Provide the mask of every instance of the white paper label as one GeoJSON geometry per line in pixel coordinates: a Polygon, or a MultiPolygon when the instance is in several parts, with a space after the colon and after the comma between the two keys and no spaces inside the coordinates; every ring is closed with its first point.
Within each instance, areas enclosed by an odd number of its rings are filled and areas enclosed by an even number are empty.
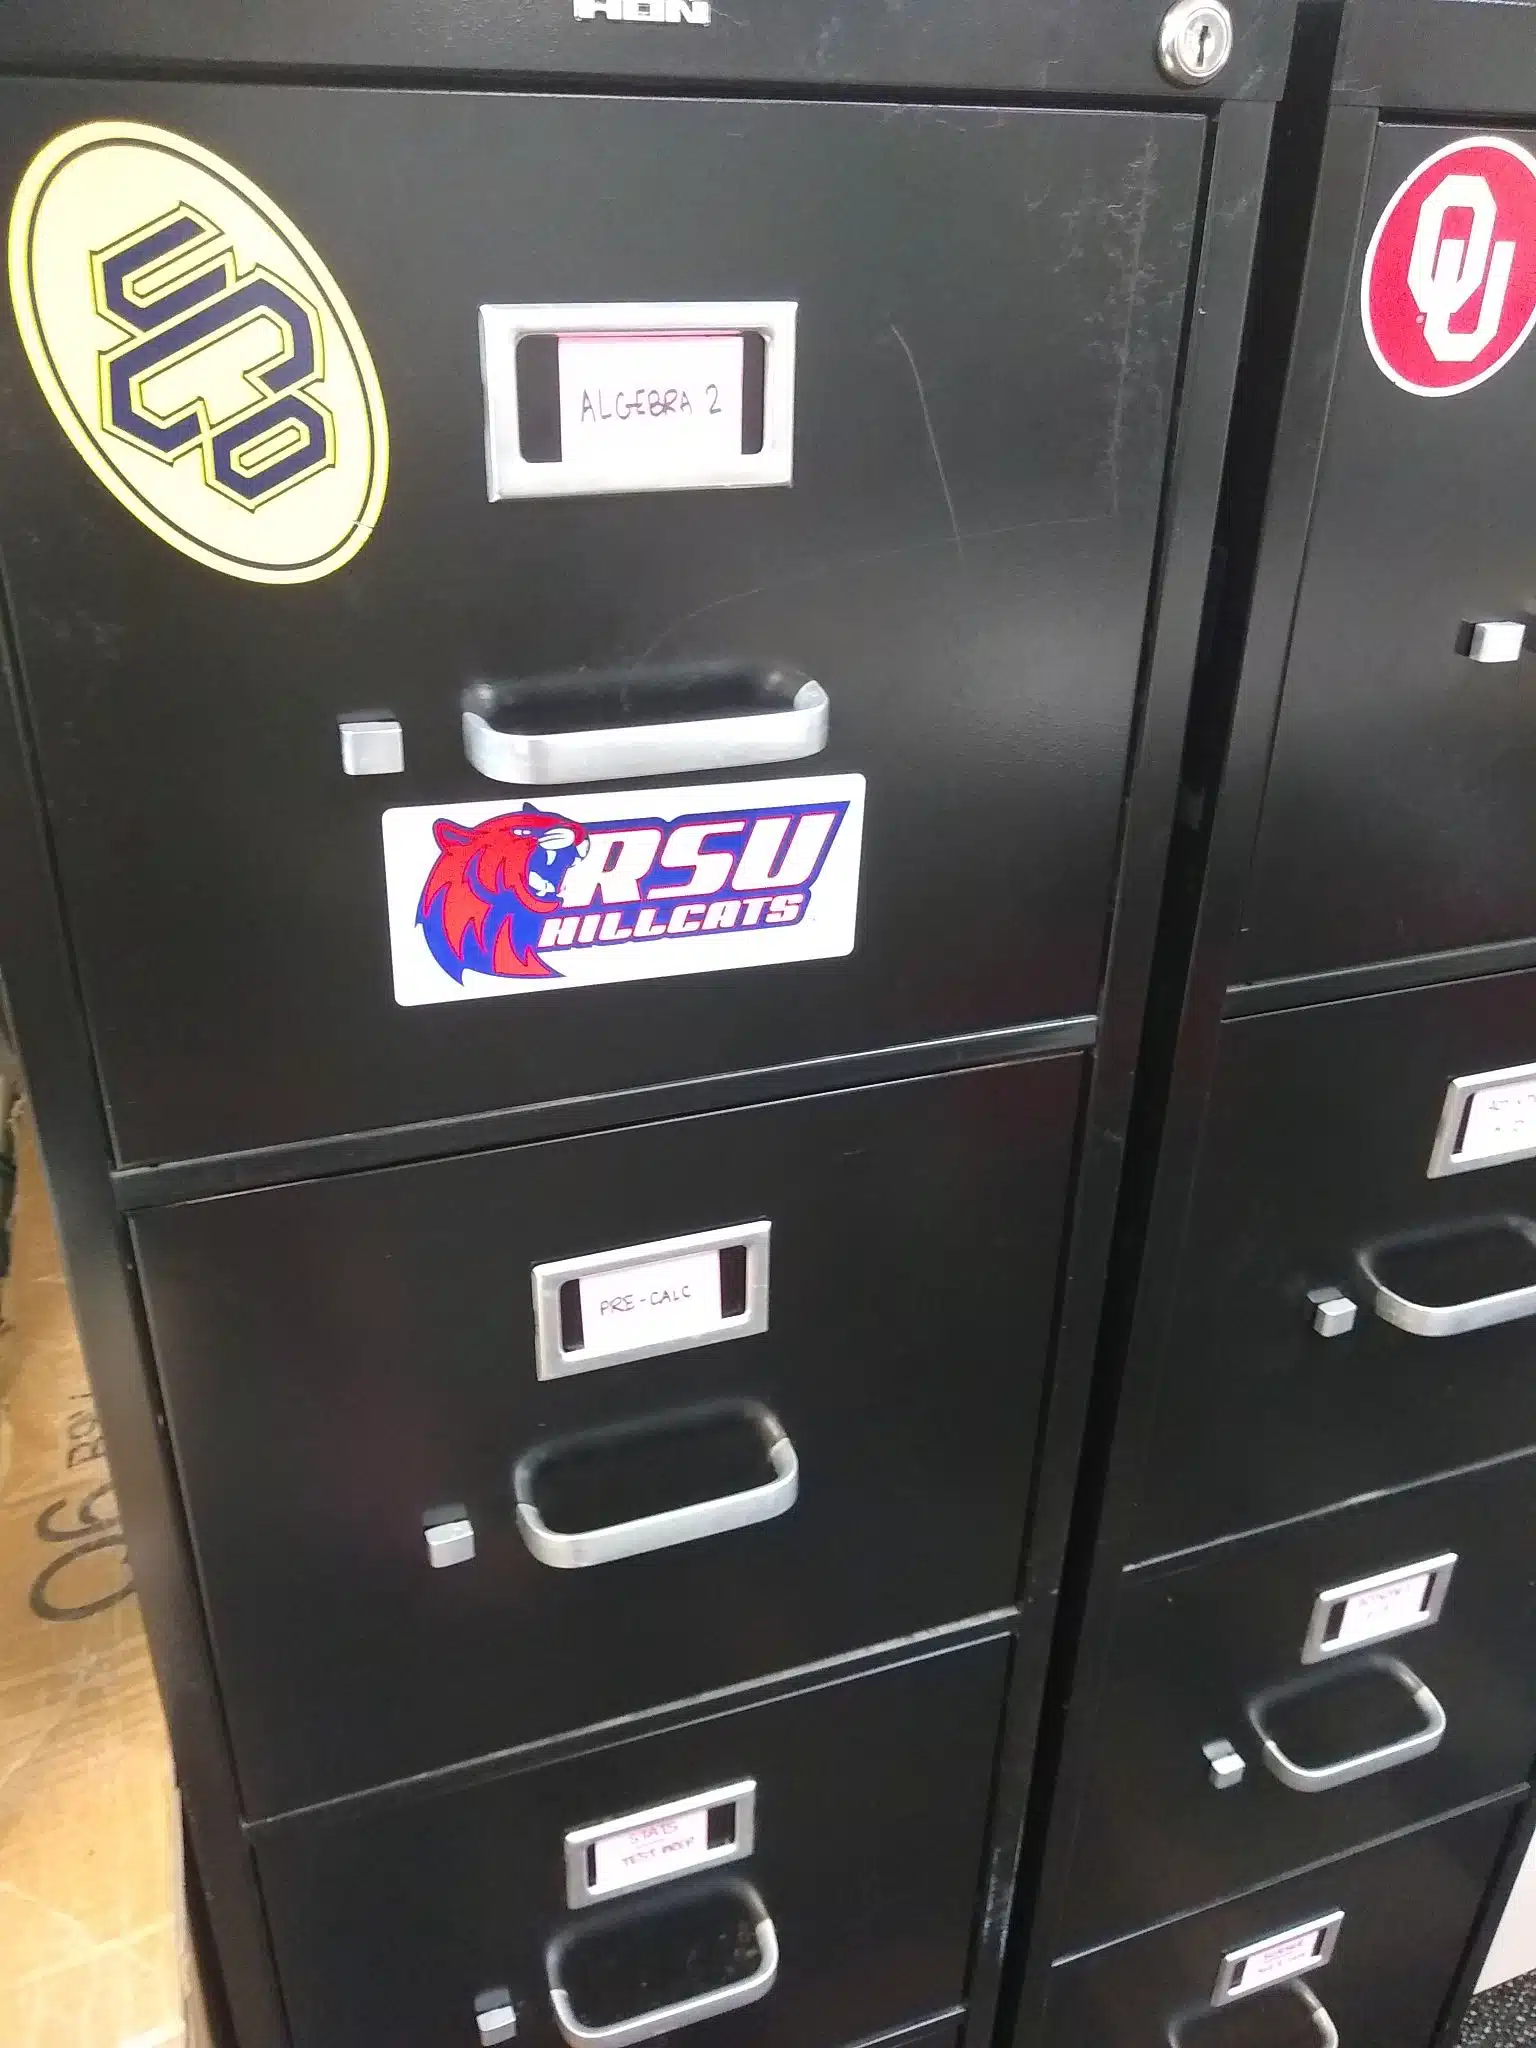
{"type": "Polygon", "coordinates": [[[1256,1950],[1243,1961],[1229,1985],[1229,1995],[1235,1996],[1252,1992],[1291,1977],[1307,1969],[1316,1959],[1320,1951],[1322,1930],[1314,1928],[1283,1936],[1256,1950]]]}
{"type": "Polygon", "coordinates": [[[596,1840],[592,1845],[593,1872],[592,1893],[596,1895],[617,1888],[629,1888],[661,1876],[681,1873],[709,1859],[709,1809],[702,1808],[620,1831],[596,1840]]]}
{"type": "Polygon", "coordinates": [[[736,466],[742,457],[744,345],[741,333],[561,335],[558,344],[562,460],[570,469],[615,479],[620,473],[644,482],[708,476],[718,465],[736,466]]]}
{"type": "Polygon", "coordinates": [[[865,787],[863,776],[847,775],[563,796],[541,803],[510,800],[391,809],[381,819],[396,1001],[414,1006],[848,956],[855,944],[865,787]]]}
{"type": "Polygon", "coordinates": [[[1328,1636],[1329,1649],[1356,1644],[1394,1634],[1414,1625],[1424,1616],[1432,1580],[1430,1573],[1418,1573],[1393,1584],[1353,1595],[1342,1603],[1337,1626],[1328,1636]]]}
{"type": "Polygon", "coordinates": [[[1517,1081],[1485,1087],[1475,1092],[1467,1109],[1464,1127],[1455,1155],[1457,1163],[1492,1160],[1510,1153],[1526,1153],[1536,1147],[1536,1075],[1517,1081]]]}
{"type": "Polygon", "coordinates": [[[619,1269],[579,1280],[585,1352],[600,1353],[674,1340],[718,1327],[722,1320],[719,1251],[707,1251],[619,1269]]]}

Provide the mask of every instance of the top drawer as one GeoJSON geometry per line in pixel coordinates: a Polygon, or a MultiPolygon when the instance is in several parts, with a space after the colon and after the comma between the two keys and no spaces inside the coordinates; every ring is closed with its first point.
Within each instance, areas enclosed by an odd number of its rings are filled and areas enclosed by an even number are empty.
{"type": "MultiPolygon", "coordinates": [[[[0,336],[5,415],[0,530],[62,880],[119,1158],[132,1163],[216,1153],[1080,1015],[1095,1009],[1206,127],[1195,115],[9,82],[0,89],[0,183],[9,191],[48,142],[83,123],[136,121],[197,145],[139,142],[40,190],[29,249],[45,339],[64,323],[80,459],[12,337],[0,336]],[[481,306],[661,326],[712,308],[740,378],[742,448],[759,432],[790,487],[642,490],[488,500],[479,334],[481,306]],[[150,377],[125,321],[93,309],[115,256],[180,206],[181,179],[233,253],[149,258],[121,286],[160,305],[233,262],[231,287],[319,298],[321,264],[356,320],[318,314],[327,368],[279,394],[282,405],[329,407],[336,460],[234,513],[197,466],[306,463],[298,412],[265,441],[224,442],[232,391],[281,324],[233,321],[150,377]],[[672,750],[648,773],[613,749],[528,749],[492,780],[465,757],[460,698],[474,682],[541,685],[524,729],[707,720],[758,693],[787,765],[717,768],[672,750]],[[185,539],[271,562],[328,507],[368,425],[344,363],[365,341],[375,363],[390,460],[371,538],[313,581],[259,582],[188,558],[185,539]],[[383,710],[404,727],[401,773],[343,774],[337,718],[383,710]],[[119,500],[175,471],[184,541],[173,546],[119,500]],[[144,407],[186,448],[146,453],[98,424],[103,403],[142,437],[144,407]],[[815,679],[830,702],[828,738],[790,704],[781,671],[815,679]],[[644,677],[583,696],[572,671],[644,677]],[[388,813],[392,868],[394,962],[381,816],[388,813]],[[771,325],[764,366],[739,337],[771,325]]],[[[539,397],[586,388],[564,343],[515,357],[504,313],[495,357],[534,434],[539,397]]],[[[517,488],[545,488],[530,439],[517,488]]]]}
{"type": "Polygon", "coordinates": [[[1536,937],[1536,818],[1529,797],[1536,766],[1536,630],[1528,623],[1536,512],[1529,486],[1529,421],[1536,406],[1536,345],[1520,339],[1536,312],[1536,138],[1528,128],[1482,138],[1465,130],[1385,124],[1380,131],[1356,249],[1342,343],[1236,978],[1245,981],[1304,975],[1445,950],[1536,937]],[[1424,340],[1407,276],[1415,247],[1455,249],[1468,191],[1479,197],[1488,231],[1484,285],[1446,317],[1438,358],[1424,340]],[[1512,627],[1510,647],[1493,640],[1481,653],[1509,654],[1524,627],[1525,653],[1498,660],[1472,658],[1468,630],[1479,623],[1512,627]]]}

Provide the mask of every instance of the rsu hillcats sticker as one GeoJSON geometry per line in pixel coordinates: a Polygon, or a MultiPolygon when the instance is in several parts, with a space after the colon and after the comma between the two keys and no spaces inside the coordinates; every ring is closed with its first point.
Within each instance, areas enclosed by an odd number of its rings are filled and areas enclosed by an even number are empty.
{"type": "Polygon", "coordinates": [[[382,826],[396,1000],[413,1005],[659,978],[848,955],[855,944],[865,780],[855,774],[575,796],[568,799],[402,808],[384,812],[382,826]]]}
{"type": "Polygon", "coordinates": [[[135,123],[97,122],[60,133],[31,161],[14,199],[7,261],[12,301],[29,362],[52,412],[81,457],[122,506],[165,542],[205,566],[243,579],[276,584],[312,581],[341,567],[365,544],[379,515],[387,483],[388,435],[382,395],[365,340],[339,287],[300,231],[254,183],[204,147],[173,133],[135,123]]]}

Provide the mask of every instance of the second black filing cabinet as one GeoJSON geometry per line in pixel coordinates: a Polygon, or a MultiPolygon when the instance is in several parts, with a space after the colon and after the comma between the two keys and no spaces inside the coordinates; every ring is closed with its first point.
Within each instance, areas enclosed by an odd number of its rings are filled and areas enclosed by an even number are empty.
{"type": "Polygon", "coordinates": [[[693,2029],[701,2048],[952,2048],[991,2037],[1143,1010],[1272,121],[1293,25],[1289,0],[1240,0],[1222,37],[1188,0],[907,9],[803,0],[536,0],[512,9],[159,0],[138,9],[17,2],[0,11],[0,177],[11,207],[0,486],[9,711],[0,756],[0,960],[25,1051],[187,1795],[190,1835],[239,2048],[547,2043],[616,2048],[693,2029]]]}
{"type": "Polygon", "coordinates": [[[1455,2015],[1527,1807],[1536,1729],[1531,1647],[1536,1440],[1530,1361],[1536,1298],[1536,918],[1530,893],[1530,497],[1521,484],[1536,371],[1536,45],[1515,11],[1446,0],[1353,0],[1305,9],[1283,149],[1270,190],[1242,435],[1224,506],[1222,562],[1167,905],[1168,969],[1157,998],[1103,1361],[1106,1429],[1081,1534],[1082,1629],[1061,1664],[1065,1729],[1033,1924],[1019,1935],[1018,2048],[1072,2042],[1429,2047],[1455,2015]]]}

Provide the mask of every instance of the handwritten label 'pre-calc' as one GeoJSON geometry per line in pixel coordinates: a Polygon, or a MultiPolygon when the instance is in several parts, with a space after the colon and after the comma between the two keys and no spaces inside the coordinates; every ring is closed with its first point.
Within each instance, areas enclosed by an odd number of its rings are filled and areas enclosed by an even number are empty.
{"type": "Polygon", "coordinates": [[[593,1896],[619,1889],[630,1889],[661,1877],[685,1871],[710,1858],[709,1809],[701,1808],[615,1832],[591,1844],[593,1880],[591,1886],[593,1896]]]}
{"type": "Polygon", "coordinates": [[[720,1253],[712,1249],[582,1277],[579,1282],[585,1351],[597,1354],[675,1340],[715,1328],[722,1320],[720,1253]]]}
{"type": "Polygon", "coordinates": [[[705,481],[716,466],[739,467],[743,438],[744,339],[741,333],[561,334],[558,345],[560,418],[564,462],[574,470],[633,476],[636,482],[697,477],[705,481]]]}

